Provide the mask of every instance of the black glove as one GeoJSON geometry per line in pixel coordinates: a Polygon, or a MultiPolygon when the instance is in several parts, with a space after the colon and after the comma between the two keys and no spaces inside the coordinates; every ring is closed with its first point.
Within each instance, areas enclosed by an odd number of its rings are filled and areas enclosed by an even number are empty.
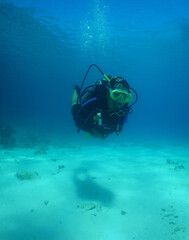
{"type": "Polygon", "coordinates": [[[73,85],[73,87],[76,91],[78,95],[80,93],[80,89],[78,85],[73,85]]]}

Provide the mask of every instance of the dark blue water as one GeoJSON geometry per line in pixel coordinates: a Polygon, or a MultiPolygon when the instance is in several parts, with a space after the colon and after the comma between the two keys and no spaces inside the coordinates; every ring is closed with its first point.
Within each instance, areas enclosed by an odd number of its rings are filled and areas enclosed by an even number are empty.
{"type": "MultiPolygon", "coordinates": [[[[61,129],[61,133],[67,135],[76,135],[76,129],[70,113],[72,89],[73,84],[81,84],[85,73],[90,64],[95,63],[107,74],[116,75],[126,77],[131,86],[138,91],[139,101],[133,108],[133,113],[129,118],[121,137],[141,136],[148,135],[166,137],[187,138],[189,133],[188,123],[189,119],[189,57],[189,2],[185,0],[151,1],[114,1],[105,1],[99,0],[89,1],[83,0],[75,1],[6,1],[0,0],[0,122],[4,125],[9,124],[16,129],[23,128],[44,127],[56,131],[61,129]]],[[[96,69],[92,69],[86,81],[86,86],[102,76],[96,69]]]]}

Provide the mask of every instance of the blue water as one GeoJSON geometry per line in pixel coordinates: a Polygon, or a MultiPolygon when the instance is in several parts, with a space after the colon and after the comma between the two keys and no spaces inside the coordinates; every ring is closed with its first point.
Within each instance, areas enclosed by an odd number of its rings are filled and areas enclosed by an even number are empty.
{"type": "MultiPolygon", "coordinates": [[[[185,0],[151,1],[104,1],[100,0],[88,1],[82,0],[76,1],[10,1],[0,0],[0,7],[0,112],[1,124],[9,124],[16,128],[25,126],[25,128],[44,125],[56,131],[61,130],[66,135],[75,135],[76,131],[70,111],[70,102],[73,84],[81,84],[85,73],[90,64],[95,63],[107,74],[116,75],[126,77],[131,86],[138,91],[139,101],[133,108],[133,113],[129,118],[121,137],[130,136],[141,136],[146,135],[166,137],[187,138],[189,133],[189,97],[188,93],[189,61],[189,2],[185,0]]],[[[86,86],[102,76],[94,68],[87,77],[86,86]]]]}
{"type": "MultiPolygon", "coordinates": [[[[188,240],[189,232],[188,224],[189,220],[188,204],[189,194],[189,150],[188,146],[189,132],[189,0],[125,0],[53,0],[0,0],[0,240],[151,240],[188,240]],[[91,136],[84,137],[84,132],[77,133],[71,113],[71,98],[73,90],[72,85],[80,85],[90,64],[96,64],[108,75],[125,77],[129,83],[138,93],[138,102],[133,107],[133,113],[129,116],[119,137],[114,134],[105,139],[96,139],[91,136]]],[[[102,77],[95,68],[91,68],[85,83],[85,87],[102,77]]]]}

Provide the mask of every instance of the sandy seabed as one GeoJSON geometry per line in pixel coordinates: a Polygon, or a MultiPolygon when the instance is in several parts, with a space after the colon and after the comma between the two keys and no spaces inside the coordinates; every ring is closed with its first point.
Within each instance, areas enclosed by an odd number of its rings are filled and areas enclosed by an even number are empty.
{"type": "Polygon", "coordinates": [[[30,148],[0,149],[0,240],[7,240],[136,240],[189,240],[189,144],[157,141],[149,142],[141,142],[133,141],[117,144],[113,142],[92,144],[88,141],[77,143],[66,142],[56,145],[43,145],[30,148]]]}

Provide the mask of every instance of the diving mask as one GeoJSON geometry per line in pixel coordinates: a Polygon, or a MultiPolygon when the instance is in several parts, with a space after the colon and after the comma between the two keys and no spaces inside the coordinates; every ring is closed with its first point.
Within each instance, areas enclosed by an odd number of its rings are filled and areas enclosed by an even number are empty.
{"type": "Polygon", "coordinates": [[[132,97],[131,93],[128,92],[130,91],[119,89],[116,89],[112,90],[110,94],[110,98],[111,98],[119,103],[123,104],[128,103],[131,101],[132,97]]]}

